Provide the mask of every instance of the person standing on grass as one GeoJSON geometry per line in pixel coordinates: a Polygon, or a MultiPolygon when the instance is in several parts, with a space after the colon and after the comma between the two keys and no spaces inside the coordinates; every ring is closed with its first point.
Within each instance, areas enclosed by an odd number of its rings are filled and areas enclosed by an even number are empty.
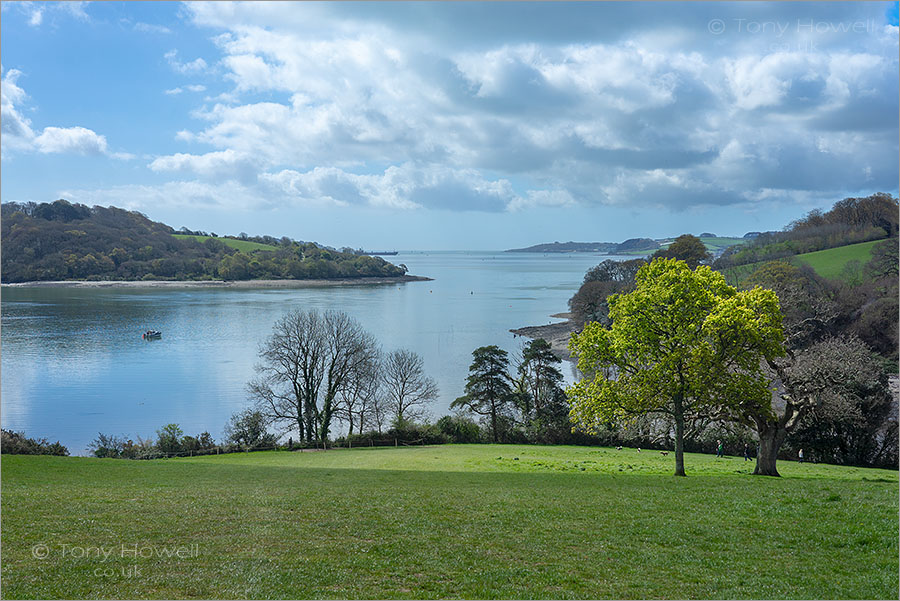
{"type": "Polygon", "coordinates": [[[721,440],[717,440],[717,458],[719,458],[723,457],[723,453],[724,449],[723,448],[723,444],[721,440]]]}
{"type": "Polygon", "coordinates": [[[749,446],[746,442],[744,445],[744,458],[745,462],[750,460],[749,453],[749,446]]]}
{"type": "Polygon", "coordinates": [[[800,464],[801,463],[803,463],[804,456],[802,447],[800,450],[799,448],[799,453],[798,455],[800,464]]]}

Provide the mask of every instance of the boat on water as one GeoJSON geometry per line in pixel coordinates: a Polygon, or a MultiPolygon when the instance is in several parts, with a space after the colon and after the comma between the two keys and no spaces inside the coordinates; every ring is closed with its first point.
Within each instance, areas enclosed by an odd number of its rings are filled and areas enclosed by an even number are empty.
{"type": "Polygon", "coordinates": [[[142,338],[146,340],[153,339],[159,339],[162,335],[160,331],[154,330],[149,330],[142,334],[142,338]]]}
{"type": "Polygon", "coordinates": [[[398,254],[398,251],[372,251],[364,253],[371,256],[394,256],[398,254]]]}

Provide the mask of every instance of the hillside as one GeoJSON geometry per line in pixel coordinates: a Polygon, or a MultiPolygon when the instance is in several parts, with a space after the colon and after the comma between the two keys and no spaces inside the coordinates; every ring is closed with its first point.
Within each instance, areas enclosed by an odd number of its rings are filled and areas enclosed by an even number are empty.
{"type": "Polygon", "coordinates": [[[276,451],[150,461],[37,456],[3,456],[3,589],[5,598],[300,598],[523,598],[709,598],[895,598],[898,566],[897,471],[779,462],[783,479],[751,477],[752,461],[686,453],[687,479],[670,476],[674,457],[624,448],[484,444],[301,452],[276,451]],[[64,545],[115,548],[109,558],[63,555],[64,545]],[[146,548],[145,556],[135,558],[117,551],[124,546],[146,548]],[[136,567],[141,577],[127,576],[136,567]]]}
{"type": "Polygon", "coordinates": [[[274,251],[279,247],[272,245],[246,240],[237,239],[228,237],[218,237],[184,234],[172,234],[176,238],[186,240],[192,240],[202,243],[210,239],[217,239],[227,246],[243,252],[250,252],[259,250],[274,251]]]}
{"type": "MultiPolygon", "coordinates": [[[[605,242],[558,242],[539,244],[524,248],[506,250],[507,252],[554,253],[589,252],[601,254],[615,254],[640,256],[647,255],[660,248],[664,248],[673,242],[675,238],[668,238],[655,240],[647,238],[632,238],[619,243],[605,242]]],[[[712,235],[704,235],[699,238],[713,255],[719,255],[727,248],[747,242],[748,238],[720,237],[712,235]]]]}
{"type": "MultiPolygon", "coordinates": [[[[785,257],[780,260],[799,266],[808,265],[821,277],[838,280],[847,275],[846,266],[852,261],[858,261],[861,268],[871,259],[873,247],[885,240],[882,239],[859,243],[785,257]]],[[[722,273],[732,282],[741,282],[760,267],[767,263],[767,261],[760,261],[721,269],[722,273]]]]}
{"type": "Polygon", "coordinates": [[[848,264],[853,261],[857,261],[861,266],[867,263],[872,257],[872,248],[882,240],[874,240],[830,249],[801,254],[794,257],[792,262],[802,264],[809,265],[819,276],[831,279],[839,278],[843,275],[848,264]]]}
{"type": "Polygon", "coordinates": [[[326,248],[311,242],[302,243],[285,238],[278,240],[276,245],[237,239],[179,234],[169,225],[152,221],[142,214],[113,207],[89,207],[58,200],[52,203],[35,204],[3,203],[2,208],[2,283],[71,280],[178,280],[324,279],[404,276],[405,268],[396,266],[380,258],[326,248]]]}
{"type": "Polygon", "coordinates": [[[865,198],[847,198],[838,202],[828,211],[815,210],[789,224],[782,232],[768,232],[760,235],[743,245],[727,249],[714,265],[716,269],[723,270],[727,268],[787,258],[817,251],[898,236],[900,229],[900,207],[896,198],[884,193],[877,193],[865,198]]]}

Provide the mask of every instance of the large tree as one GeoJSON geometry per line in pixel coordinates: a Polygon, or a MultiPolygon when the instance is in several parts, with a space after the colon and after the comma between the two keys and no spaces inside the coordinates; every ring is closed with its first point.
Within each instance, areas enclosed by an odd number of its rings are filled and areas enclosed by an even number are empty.
{"type": "Polygon", "coordinates": [[[759,449],[754,475],[778,476],[777,461],[779,451],[790,433],[806,429],[805,438],[810,439],[810,431],[814,431],[815,446],[824,447],[829,441],[824,439],[836,436],[840,439],[835,445],[845,452],[861,451],[861,455],[878,452],[866,447],[881,446],[872,444],[877,438],[879,426],[890,407],[890,400],[884,396],[879,404],[878,394],[867,394],[868,389],[879,387],[880,369],[871,352],[858,339],[838,337],[824,340],[799,351],[790,351],[786,357],[769,360],[769,365],[776,375],[779,383],[769,404],[753,407],[741,407],[737,413],[738,420],[754,428],[759,436],[759,449]],[[844,428],[858,419],[858,430],[870,429],[868,440],[855,441],[846,433],[834,432],[835,428],[844,428]],[[865,407],[872,412],[870,424],[866,424],[866,417],[861,411],[865,407]],[[821,423],[811,423],[804,419],[811,416],[821,423]],[[855,444],[859,449],[848,448],[855,444]]]}
{"type": "Polygon", "coordinates": [[[606,301],[611,294],[627,292],[633,289],[635,276],[639,268],[647,263],[644,258],[623,261],[608,259],[589,269],[585,274],[583,283],[574,296],[569,299],[569,308],[575,319],[582,323],[589,321],[608,322],[608,307],[606,301]]]}
{"type": "Polygon", "coordinates": [[[434,380],[425,374],[423,359],[417,354],[404,348],[389,352],[382,365],[381,377],[383,393],[394,419],[398,424],[424,418],[427,405],[438,399],[438,389],[434,380]]]}
{"type": "Polygon", "coordinates": [[[377,354],[376,342],[357,322],[344,313],[331,311],[321,314],[313,310],[308,311],[298,310],[287,314],[275,324],[272,335],[261,347],[259,355],[262,362],[256,366],[257,376],[248,386],[249,393],[269,419],[296,425],[302,439],[326,441],[337,406],[339,392],[346,389],[354,376],[368,369],[377,354]]]}
{"type": "Polygon", "coordinates": [[[766,365],[775,384],[775,392],[768,403],[730,414],[732,418],[755,429],[759,438],[759,450],[754,474],[778,477],[777,460],[779,452],[792,432],[799,432],[804,440],[817,439],[815,446],[825,447],[828,439],[836,436],[836,429],[843,429],[841,444],[832,444],[831,458],[852,457],[854,462],[860,462],[859,456],[877,460],[884,449],[881,427],[888,399],[884,393],[880,363],[857,337],[840,333],[841,309],[831,298],[828,288],[810,269],[800,269],[783,261],[772,261],[758,268],[745,282],[745,286],[763,286],[777,293],[783,308],[783,330],[785,334],[786,352],[783,356],[767,358],[766,365]],[[817,436],[812,432],[817,428],[821,430],[817,436]]]}
{"type": "Polygon", "coordinates": [[[696,268],[700,263],[711,261],[711,256],[702,241],[697,237],[690,234],[683,234],[677,238],[666,248],[658,250],[652,255],[651,259],[663,258],[678,259],[686,262],[688,266],[692,269],[696,268]]]}
{"type": "Polygon", "coordinates": [[[611,422],[647,414],[660,414],[674,420],[676,475],[685,476],[683,446],[686,421],[708,415],[725,407],[755,408],[769,403],[768,379],[761,369],[761,361],[782,354],[781,312],[774,292],[758,289],[740,292],[727,285],[722,275],[705,266],[692,270],[682,261],[658,258],[638,272],[635,291],[609,298],[611,326],[607,327],[595,322],[587,324],[580,334],[573,335],[570,346],[585,377],[567,390],[572,406],[571,415],[574,421],[591,432],[611,422]]]}
{"type": "Polygon", "coordinates": [[[519,408],[522,414],[527,434],[533,440],[544,443],[562,442],[572,433],[568,415],[569,410],[561,384],[564,377],[557,367],[562,361],[552,352],[551,346],[546,340],[539,338],[529,342],[522,350],[522,355],[517,368],[518,376],[516,384],[519,408]]]}
{"type": "Polygon", "coordinates": [[[528,402],[521,408],[526,417],[530,414],[540,415],[554,401],[563,375],[556,366],[562,362],[551,350],[551,346],[543,337],[529,341],[522,350],[522,359],[518,366],[519,384],[528,402]]]}
{"type": "Polygon", "coordinates": [[[381,393],[379,372],[382,364],[379,352],[379,356],[373,356],[370,361],[361,364],[347,379],[343,387],[339,390],[336,414],[339,420],[348,424],[348,436],[353,436],[355,427],[357,432],[361,434],[367,425],[373,423],[373,414],[381,393]]]}
{"type": "Polygon", "coordinates": [[[499,427],[507,409],[511,406],[515,398],[511,378],[507,372],[508,364],[507,352],[494,345],[476,348],[473,352],[473,361],[470,366],[464,396],[457,398],[451,405],[452,409],[461,408],[490,419],[493,442],[499,442],[500,436],[499,427]]]}

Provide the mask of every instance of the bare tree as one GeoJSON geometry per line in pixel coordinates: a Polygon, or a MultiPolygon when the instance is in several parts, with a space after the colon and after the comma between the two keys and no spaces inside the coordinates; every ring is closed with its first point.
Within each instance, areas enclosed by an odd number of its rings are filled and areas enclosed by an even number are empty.
{"type": "Polygon", "coordinates": [[[335,413],[338,393],[347,386],[353,377],[373,361],[377,351],[375,340],[354,320],[344,313],[329,311],[322,313],[298,310],[288,313],[275,324],[272,336],[261,346],[259,354],[261,361],[256,367],[257,377],[248,384],[248,391],[266,417],[273,421],[291,423],[299,429],[301,440],[327,440],[335,413]]]}
{"type": "Polygon", "coordinates": [[[368,413],[368,418],[372,426],[376,429],[379,434],[382,434],[384,428],[388,423],[390,410],[387,399],[384,397],[383,390],[379,390],[379,392],[371,401],[368,413]]]}
{"type": "Polygon", "coordinates": [[[425,407],[436,399],[438,394],[437,386],[433,379],[425,375],[423,361],[419,355],[408,350],[402,349],[390,352],[385,359],[382,369],[382,384],[384,388],[384,393],[392,416],[399,422],[424,418],[425,413],[425,407]]]}
{"type": "Polygon", "coordinates": [[[744,415],[744,422],[757,430],[760,447],[754,474],[774,476],[779,476],[776,466],[778,452],[788,435],[797,428],[804,416],[827,400],[829,396],[836,397],[840,400],[853,394],[853,389],[865,387],[868,382],[878,381],[879,368],[868,348],[856,337],[829,338],[798,352],[789,352],[787,357],[768,361],[769,366],[782,385],[776,393],[780,398],[783,409],[778,410],[776,402],[768,412],[751,411],[744,415]]]}
{"type": "Polygon", "coordinates": [[[379,393],[379,379],[378,374],[380,362],[380,357],[374,356],[372,360],[361,366],[351,374],[343,388],[339,391],[336,415],[341,421],[349,425],[348,437],[354,435],[354,425],[358,433],[362,433],[368,423],[372,421],[372,412],[379,393]]]}

